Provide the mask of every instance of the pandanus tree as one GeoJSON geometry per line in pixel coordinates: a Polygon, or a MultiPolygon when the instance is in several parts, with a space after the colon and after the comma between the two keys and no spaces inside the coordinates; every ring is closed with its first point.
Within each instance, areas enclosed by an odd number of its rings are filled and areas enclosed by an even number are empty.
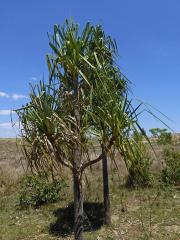
{"type": "Polygon", "coordinates": [[[106,144],[108,143],[108,140],[114,142],[113,138],[110,140],[107,136],[107,132],[111,132],[112,128],[110,129],[109,125],[105,125],[105,119],[102,118],[103,114],[102,114],[104,106],[108,110],[112,109],[112,104],[113,100],[111,95],[117,94],[122,97],[127,91],[127,85],[128,81],[126,78],[120,71],[116,64],[117,49],[116,42],[110,36],[106,36],[105,32],[103,31],[102,26],[96,26],[95,31],[94,54],[96,58],[96,65],[98,65],[99,83],[97,87],[97,84],[95,90],[93,97],[93,108],[94,114],[100,113],[101,117],[99,122],[93,121],[92,125],[97,127],[96,130],[98,130],[100,134],[99,142],[100,142],[102,153],[102,167],[103,183],[104,205],[104,223],[108,225],[111,223],[110,212],[109,186],[108,179],[108,169],[107,156],[108,152],[106,148],[106,144]],[[96,107],[98,107],[98,111],[95,112],[96,107]],[[103,81],[100,80],[103,79],[103,81]]]}
{"type": "MultiPolygon", "coordinates": [[[[110,204],[109,192],[108,173],[108,156],[117,168],[118,165],[117,162],[112,154],[118,151],[125,163],[128,168],[128,161],[132,159],[128,157],[134,155],[136,150],[140,157],[142,155],[138,148],[136,142],[133,142],[134,147],[132,147],[132,142],[131,137],[133,132],[137,134],[143,131],[138,123],[138,114],[140,113],[139,109],[141,109],[141,104],[134,108],[131,100],[128,100],[127,95],[123,93],[121,87],[119,90],[119,84],[115,84],[109,80],[109,81],[99,83],[94,92],[94,101],[97,102],[93,104],[92,122],[96,132],[96,135],[102,149],[102,158],[103,180],[104,201],[105,219],[105,224],[109,225],[111,223],[110,204]],[[108,149],[108,144],[112,144],[112,148],[108,149]],[[101,91],[97,90],[100,87],[101,91]]],[[[120,84],[123,79],[119,78],[120,84]]],[[[144,138],[148,137],[143,133],[144,138]]],[[[106,71],[106,78],[108,76],[106,71]]],[[[101,79],[105,79],[105,77],[101,79]]]]}
{"type": "MultiPolygon", "coordinates": [[[[96,130],[96,134],[100,132],[105,133],[101,136],[100,145],[101,143],[102,153],[103,177],[104,203],[105,211],[105,223],[110,225],[110,207],[109,192],[108,179],[107,156],[107,150],[105,144],[105,135],[107,131],[112,131],[105,124],[105,119],[100,115],[96,114],[101,121],[95,122],[92,116],[96,107],[101,110],[106,107],[106,112],[110,109],[112,109],[112,104],[107,103],[114,101],[111,96],[116,95],[121,96],[121,100],[116,98],[116,101],[122,101],[124,95],[127,91],[127,79],[121,73],[118,67],[117,67],[115,59],[117,54],[117,50],[115,41],[109,36],[106,36],[101,26],[100,25],[93,27],[87,24],[85,29],[90,35],[90,41],[87,42],[85,46],[86,48],[86,53],[85,60],[87,67],[80,69],[80,73],[85,79],[91,87],[92,94],[90,95],[92,99],[89,109],[88,119],[90,125],[96,130]]],[[[53,35],[50,39],[50,45],[53,51],[53,56],[48,56],[47,58],[49,67],[51,74],[50,79],[54,76],[55,70],[58,77],[60,73],[59,58],[59,46],[60,48],[59,39],[61,35],[57,27],[53,35]]],[[[113,145],[115,136],[114,136],[109,140],[108,144],[113,145]]],[[[89,94],[88,88],[83,90],[85,95],[88,96],[89,94]]],[[[84,57],[83,49],[81,49],[81,58],[84,57]]]]}
{"type": "MultiPolygon", "coordinates": [[[[25,145],[24,150],[28,156],[31,162],[31,166],[38,168],[45,167],[51,165],[56,165],[50,161],[54,158],[57,163],[65,166],[71,169],[73,177],[74,189],[74,218],[75,226],[74,231],[75,235],[75,239],[83,239],[83,200],[82,177],[83,173],[86,168],[102,159],[102,154],[95,159],[91,159],[87,157],[88,147],[88,136],[91,132],[92,123],[89,120],[92,113],[92,99],[94,88],[99,80],[97,68],[97,57],[94,51],[95,37],[95,28],[87,24],[81,35],[78,31],[78,26],[72,23],[66,22],[65,27],[55,26],[53,35],[51,39],[50,45],[53,51],[53,56],[48,55],[47,59],[50,73],[49,86],[41,88],[37,92],[34,90],[31,95],[31,100],[28,105],[17,111],[20,118],[22,129],[22,135],[26,141],[32,144],[32,148],[29,155],[27,147],[25,145]]],[[[111,148],[112,143],[109,143],[107,149],[111,148]]]]}
{"type": "MultiPolygon", "coordinates": [[[[67,38],[62,37],[64,29],[59,29],[59,27],[55,25],[54,33],[50,40],[50,45],[53,51],[53,56],[48,55],[47,57],[50,73],[50,80],[54,77],[62,83],[62,92],[74,93],[74,99],[75,105],[70,104],[74,109],[77,108],[73,114],[78,124],[78,129],[83,128],[82,124],[84,116],[86,116],[85,128],[87,129],[87,134],[92,134],[91,130],[95,124],[92,120],[94,105],[98,105],[100,107],[101,103],[96,101],[102,90],[100,86],[103,81],[112,81],[115,88],[117,84],[112,77],[112,74],[115,74],[115,69],[109,67],[110,63],[113,59],[112,55],[114,50],[114,43],[110,38],[106,38],[100,26],[93,27],[87,24],[80,39],[77,33],[77,26],[72,25],[70,30],[66,36],[67,38]],[[64,84],[62,77],[65,72],[70,85],[64,84]],[[71,82],[72,76],[75,76],[77,90],[75,91],[73,84],[71,82]],[[111,77],[104,73],[105,70],[111,71],[111,77]],[[84,109],[81,107],[86,101],[87,103],[84,109]],[[73,67],[75,74],[72,72],[73,67]],[[105,61],[105,59],[109,59],[109,61],[105,61]],[[63,73],[61,72],[63,67],[63,73]],[[80,108],[76,107],[80,105],[80,108]],[[71,43],[71,45],[66,45],[71,43]],[[110,69],[105,69],[106,67],[110,69]]],[[[77,150],[74,155],[75,159],[74,164],[75,169],[79,168],[81,161],[79,163],[81,149],[77,150]]],[[[91,164],[105,158],[104,150],[101,155],[96,159],[82,165],[83,171],[91,164]]],[[[77,200],[76,188],[77,184],[74,184],[74,190],[75,198],[77,200]]],[[[76,211],[78,205],[75,200],[75,224],[76,222],[76,211]]],[[[113,144],[113,140],[110,140],[107,148],[109,149],[113,144]]],[[[76,176],[74,173],[74,183],[79,181],[79,176],[76,180],[76,176]]],[[[103,121],[102,116],[96,115],[101,118],[101,127],[103,121]]],[[[96,125],[95,130],[99,129],[96,125]]],[[[83,150],[87,152],[88,148],[83,150]]],[[[119,78],[118,81],[120,84],[119,78]]],[[[67,24],[69,28],[68,22],[67,24]]]]}
{"type": "Polygon", "coordinates": [[[55,25],[53,35],[49,35],[49,43],[53,53],[47,55],[47,60],[49,72],[49,81],[46,86],[43,82],[33,88],[30,97],[30,102],[25,106],[17,111],[21,122],[22,136],[24,140],[24,151],[28,158],[32,168],[40,169],[51,168],[66,167],[70,169],[72,173],[74,197],[74,234],[76,240],[83,240],[83,187],[82,180],[85,169],[103,159],[104,181],[104,189],[108,196],[107,161],[107,155],[113,146],[119,148],[123,154],[127,154],[124,148],[129,142],[127,137],[130,133],[132,129],[138,129],[136,110],[132,108],[131,103],[123,93],[125,88],[126,82],[116,65],[114,64],[115,44],[110,37],[106,37],[100,26],[93,26],[88,23],[82,32],[80,32],[78,25],[71,22],[66,21],[63,26],[55,25]],[[97,136],[102,148],[102,153],[92,160],[89,151],[89,140],[93,135],[97,136]]]}

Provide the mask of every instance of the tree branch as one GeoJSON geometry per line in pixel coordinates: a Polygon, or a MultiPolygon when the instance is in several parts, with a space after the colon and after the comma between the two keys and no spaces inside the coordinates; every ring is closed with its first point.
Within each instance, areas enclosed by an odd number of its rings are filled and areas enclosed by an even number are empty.
{"type": "Polygon", "coordinates": [[[81,172],[83,172],[85,169],[86,168],[90,166],[91,165],[96,163],[102,159],[102,154],[97,158],[95,159],[85,163],[86,164],[83,164],[81,168],[81,172]]]}
{"type": "Polygon", "coordinates": [[[73,171],[74,168],[72,168],[74,167],[65,161],[61,159],[63,158],[61,158],[59,153],[55,150],[54,153],[57,160],[63,165],[67,167],[73,171]]]}
{"type": "MultiPolygon", "coordinates": [[[[81,173],[88,167],[100,161],[101,159],[102,161],[103,154],[100,154],[99,157],[98,157],[95,159],[88,162],[87,162],[81,166],[81,170],[80,168],[81,173]]],[[[106,149],[106,152],[108,152],[111,148],[114,142],[114,137],[112,137],[109,142],[109,144],[106,149]]]]}

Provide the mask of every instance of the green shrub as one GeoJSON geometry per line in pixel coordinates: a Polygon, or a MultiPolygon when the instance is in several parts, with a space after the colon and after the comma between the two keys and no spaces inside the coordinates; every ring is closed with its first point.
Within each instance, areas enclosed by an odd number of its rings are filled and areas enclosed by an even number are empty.
{"type": "Polygon", "coordinates": [[[20,191],[19,198],[20,206],[23,207],[29,207],[27,206],[37,207],[44,204],[48,203],[52,203],[58,201],[60,198],[60,191],[62,191],[66,186],[67,188],[66,182],[63,180],[59,180],[49,181],[47,177],[47,174],[42,174],[40,175],[29,175],[24,177],[20,185],[21,190],[20,191]]]}
{"type": "Polygon", "coordinates": [[[165,166],[162,171],[161,176],[163,183],[165,183],[167,185],[176,185],[180,184],[180,152],[178,152],[173,148],[166,148],[163,153],[165,162],[165,166]]]}
{"type": "Polygon", "coordinates": [[[137,134],[134,134],[132,139],[133,141],[131,154],[129,156],[129,160],[126,164],[128,171],[128,178],[126,184],[127,187],[146,187],[152,185],[153,180],[153,176],[150,170],[151,163],[150,150],[148,146],[144,141],[143,135],[139,133],[140,134],[135,133],[137,134]]]}
{"type": "Polygon", "coordinates": [[[144,158],[139,159],[136,163],[131,165],[128,170],[129,171],[128,178],[126,183],[127,187],[147,187],[152,185],[153,181],[153,176],[150,170],[150,161],[149,159],[144,157],[144,158]]]}

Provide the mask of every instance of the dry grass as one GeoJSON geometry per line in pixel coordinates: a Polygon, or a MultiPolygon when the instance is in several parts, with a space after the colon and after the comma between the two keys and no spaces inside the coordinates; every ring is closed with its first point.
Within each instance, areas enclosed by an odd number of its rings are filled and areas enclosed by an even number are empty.
{"type": "MultiPolygon", "coordinates": [[[[130,191],[122,187],[119,183],[119,179],[116,173],[112,171],[110,176],[111,196],[112,226],[108,228],[102,225],[102,191],[101,166],[94,168],[96,174],[86,173],[91,176],[85,191],[85,197],[86,203],[85,211],[89,217],[90,221],[88,221],[89,229],[85,234],[87,240],[124,240],[139,239],[176,240],[180,239],[180,191],[177,189],[171,192],[159,191],[158,187],[151,189],[139,189],[130,191]]],[[[0,240],[33,240],[37,239],[39,240],[62,239],[67,240],[73,239],[72,230],[73,211],[71,203],[72,202],[71,181],[68,179],[69,188],[64,199],[54,204],[45,205],[38,209],[31,209],[21,210],[18,205],[19,180],[24,173],[19,160],[23,160],[22,155],[18,151],[14,140],[7,139],[0,141],[0,170],[1,168],[0,185],[0,240]],[[67,236],[63,235],[67,232],[67,236]]]]}
{"type": "MultiPolygon", "coordinates": [[[[156,189],[137,190],[129,191],[126,189],[118,188],[111,194],[112,226],[108,228],[102,225],[102,212],[100,208],[102,209],[100,191],[100,185],[93,184],[95,185],[91,185],[91,193],[89,193],[89,197],[85,197],[93,211],[91,220],[89,224],[97,224],[97,227],[95,231],[90,226],[89,231],[85,233],[86,239],[111,240],[118,240],[141,239],[178,240],[180,236],[180,206],[179,201],[180,193],[177,191],[172,194],[162,192],[156,199],[156,189]]],[[[40,239],[45,240],[56,239],[73,239],[72,232],[73,209],[69,205],[72,200],[72,195],[68,192],[65,198],[59,202],[54,204],[50,204],[37,209],[20,210],[18,206],[17,194],[6,196],[0,199],[0,240],[17,240],[22,239],[26,240],[31,239],[31,240],[40,239]],[[67,236],[63,235],[67,232],[67,236]]],[[[88,211],[85,206],[85,212],[88,211]]]]}
{"type": "Polygon", "coordinates": [[[17,139],[0,139],[0,170],[10,175],[13,175],[13,178],[15,178],[22,174],[24,172],[22,166],[22,162],[24,162],[24,159],[20,149],[17,147],[18,141],[15,140],[17,139]]]}

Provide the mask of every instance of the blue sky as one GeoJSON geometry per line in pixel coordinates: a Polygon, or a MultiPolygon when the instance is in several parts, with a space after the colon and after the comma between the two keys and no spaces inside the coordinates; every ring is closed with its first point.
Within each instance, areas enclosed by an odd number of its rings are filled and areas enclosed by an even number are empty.
{"type": "MultiPolygon", "coordinates": [[[[116,39],[118,46],[120,56],[118,62],[122,72],[133,82],[132,89],[134,94],[134,98],[138,98],[152,105],[171,118],[173,122],[167,122],[175,131],[180,132],[180,26],[180,0],[153,0],[149,1],[141,0],[110,0],[93,0],[89,1],[79,0],[68,0],[64,1],[56,0],[33,0],[29,1],[19,0],[2,0],[0,10],[0,119],[0,137],[10,137],[16,135],[15,130],[11,129],[9,110],[15,108],[19,107],[28,100],[29,83],[36,83],[42,76],[47,77],[47,69],[44,55],[50,51],[48,44],[47,32],[51,32],[55,23],[63,23],[65,18],[73,17],[82,27],[88,20],[94,24],[102,24],[106,32],[116,39]]],[[[146,114],[141,122],[146,129],[154,127],[161,127],[161,124],[146,114]]]]}

